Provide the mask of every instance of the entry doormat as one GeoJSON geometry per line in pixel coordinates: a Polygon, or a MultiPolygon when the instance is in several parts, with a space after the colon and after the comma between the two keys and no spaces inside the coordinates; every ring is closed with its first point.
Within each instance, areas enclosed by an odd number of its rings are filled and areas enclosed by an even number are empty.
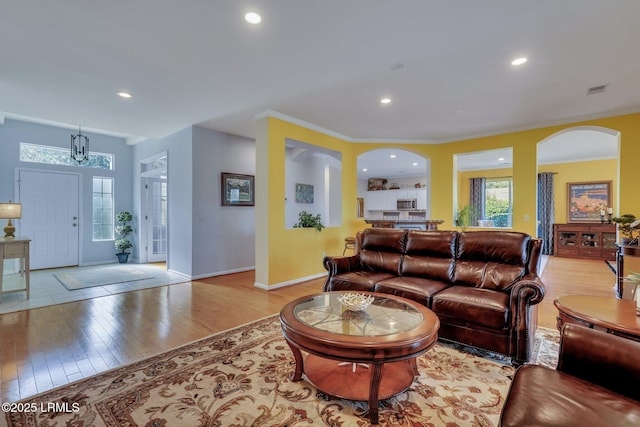
{"type": "MultiPolygon", "coordinates": [[[[283,338],[278,315],[274,315],[203,339],[163,353],[41,394],[21,401],[19,406],[34,410],[0,413],[0,426],[93,426],[97,427],[118,426],[250,426],[254,427],[353,426],[364,427],[369,425],[366,403],[343,400],[322,393],[305,380],[291,383],[290,377],[295,363],[290,349],[283,338]],[[59,410],[42,410],[52,404],[59,410]]],[[[458,347],[439,342],[433,348],[417,359],[420,374],[408,390],[380,403],[380,427],[495,427],[514,373],[514,368],[498,360],[465,351],[458,347]]],[[[557,342],[558,332],[549,330],[542,336],[536,335],[537,340],[557,342]]],[[[541,344],[537,349],[547,348],[541,344]]]]}
{"type": "Polygon", "coordinates": [[[154,270],[158,269],[154,267],[132,264],[115,264],[113,265],[102,265],[94,267],[86,267],[55,273],[52,275],[68,290],[72,290],[137,281],[155,278],[154,270]]]}

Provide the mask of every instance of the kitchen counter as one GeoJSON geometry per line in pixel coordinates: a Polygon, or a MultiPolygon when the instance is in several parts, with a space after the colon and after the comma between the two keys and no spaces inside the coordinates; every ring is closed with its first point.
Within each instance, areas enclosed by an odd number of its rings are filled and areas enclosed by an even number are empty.
{"type": "Polygon", "coordinates": [[[375,228],[403,228],[416,229],[437,230],[439,224],[444,223],[444,220],[413,219],[365,219],[365,222],[375,228]]]}

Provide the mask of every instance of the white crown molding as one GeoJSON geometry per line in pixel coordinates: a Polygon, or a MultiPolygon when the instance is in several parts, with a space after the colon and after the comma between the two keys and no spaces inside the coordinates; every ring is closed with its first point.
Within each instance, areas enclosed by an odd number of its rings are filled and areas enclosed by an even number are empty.
{"type": "Polygon", "coordinates": [[[141,137],[131,136],[127,136],[125,139],[126,146],[127,145],[136,145],[148,139],[147,137],[141,137]]]}
{"type": "MultiPolygon", "coordinates": [[[[442,143],[457,142],[466,140],[493,136],[530,130],[544,128],[585,121],[602,119],[630,114],[640,113],[640,106],[628,109],[620,110],[604,113],[578,116],[560,119],[546,122],[542,122],[518,127],[497,129],[483,133],[471,134],[447,138],[439,139],[437,143],[442,143]]],[[[583,125],[579,125],[580,127],[584,127],[583,125]]]]}
{"type": "MultiPolygon", "coordinates": [[[[37,124],[72,130],[77,130],[79,125],[77,124],[73,124],[51,120],[37,118],[33,117],[10,113],[4,113],[4,117],[13,120],[37,124]]],[[[99,129],[82,126],[83,131],[102,135],[125,139],[131,137],[124,134],[113,132],[111,132],[99,129]]]]}
{"type": "Polygon", "coordinates": [[[312,130],[350,142],[355,143],[374,143],[387,144],[391,143],[400,144],[435,144],[440,143],[435,141],[407,139],[408,140],[396,139],[387,139],[365,138],[355,138],[333,131],[303,120],[272,110],[266,110],[266,111],[255,116],[255,120],[259,120],[268,117],[272,117],[312,130]]]}
{"type": "Polygon", "coordinates": [[[255,116],[255,119],[258,120],[268,117],[276,118],[299,126],[347,141],[352,142],[352,138],[348,136],[330,130],[291,116],[272,110],[266,110],[266,111],[255,116]]]}

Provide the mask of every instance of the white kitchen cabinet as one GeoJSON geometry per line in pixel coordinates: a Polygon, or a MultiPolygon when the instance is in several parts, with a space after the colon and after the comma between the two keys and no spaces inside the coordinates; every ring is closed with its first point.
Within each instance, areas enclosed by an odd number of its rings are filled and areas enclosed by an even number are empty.
{"type": "Polygon", "coordinates": [[[427,192],[426,188],[416,189],[417,207],[417,209],[423,210],[427,210],[427,192]]]}

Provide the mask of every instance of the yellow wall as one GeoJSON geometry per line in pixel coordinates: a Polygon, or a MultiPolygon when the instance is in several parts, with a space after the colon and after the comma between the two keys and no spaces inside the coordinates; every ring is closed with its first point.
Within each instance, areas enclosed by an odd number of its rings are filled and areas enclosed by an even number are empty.
{"type": "MultiPolygon", "coordinates": [[[[538,169],[539,172],[555,172],[554,179],[554,223],[565,223],[567,220],[567,183],[572,182],[605,181],[612,181],[612,192],[611,196],[614,201],[617,199],[617,169],[618,163],[617,159],[604,160],[540,165],[538,169]]],[[[612,208],[615,203],[611,203],[612,208]]]]}
{"type": "Polygon", "coordinates": [[[636,196],[640,175],[640,168],[636,164],[640,156],[640,113],[624,115],[439,144],[353,143],[275,118],[268,117],[258,120],[256,182],[256,283],[267,286],[291,282],[324,273],[321,261],[323,250],[329,255],[342,254],[343,238],[364,227],[363,221],[356,218],[355,205],[357,190],[357,156],[369,150],[390,147],[412,151],[431,160],[431,194],[432,218],[446,220],[441,229],[453,229],[455,186],[453,159],[456,154],[511,147],[513,151],[514,204],[513,230],[536,235],[537,144],[555,134],[574,127],[598,128],[620,133],[619,177],[613,192],[619,195],[618,206],[614,206],[614,212],[633,213],[640,217],[640,198],[636,196]],[[284,228],[284,182],[285,138],[289,138],[342,152],[342,210],[343,226],[324,229],[320,234],[313,230],[284,228]],[[258,230],[261,224],[265,225],[264,230],[258,230]]]}
{"type": "Polygon", "coordinates": [[[323,254],[330,255],[341,255],[344,247],[344,238],[355,233],[362,223],[356,216],[357,183],[356,178],[356,160],[352,152],[352,144],[338,138],[272,117],[266,117],[258,120],[256,142],[256,285],[262,287],[285,284],[301,279],[314,277],[325,272],[322,263],[323,254]],[[338,227],[325,227],[321,232],[311,229],[285,227],[285,143],[287,138],[329,149],[342,153],[342,225],[338,227]]]}

